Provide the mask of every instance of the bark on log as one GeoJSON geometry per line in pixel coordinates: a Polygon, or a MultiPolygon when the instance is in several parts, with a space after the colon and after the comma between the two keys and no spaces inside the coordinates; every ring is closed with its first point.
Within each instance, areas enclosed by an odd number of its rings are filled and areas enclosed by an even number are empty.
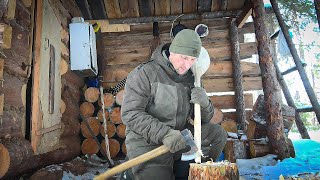
{"type": "Polygon", "coordinates": [[[100,93],[98,88],[90,87],[87,89],[86,90],[84,95],[86,100],[87,101],[93,103],[97,101],[99,97],[100,93]]]}
{"type": "Polygon", "coordinates": [[[251,158],[260,157],[264,156],[272,152],[271,151],[271,150],[269,145],[267,144],[259,144],[255,142],[251,141],[249,143],[250,154],[251,158]]]}
{"type": "MultiPolygon", "coordinates": [[[[113,139],[109,139],[109,146],[110,154],[111,158],[112,158],[116,157],[120,150],[120,144],[117,140],[113,139]]],[[[104,153],[106,153],[106,151],[105,140],[103,140],[101,144],[102,148],[104,153]]]]}
{"type": "Polygon", "coordinates": [[[121,115],[121,111],[120,107],[117,107],[113,109],[112,110],[110,113],[110,120],[115,124],[121,124],[122,122],[121,115]]]}
{"type": "Polygon", "coordinates": [[[126,126],[123,124],[119,124],[117,127],[116,131],[117,135],[121,138],[125,138],[126,136],[126,126]]]}
{"type": "Polygon", "coordinates": [[[124,90],[120,90],[116,95],[116,103],[121,106],[123,101],[124,90]]]}
{"type": "Polygon", "coordinates": [[[319,123],[320,123],[320,105],[311,85],[307,75],[303,67],[301,59],[300,59],[292,39],[291,38],[287,27],[282,17],[279,9],[278,4],[275,0],[270,0],[271,4],[276,16],[287,43],[292,56],[299,73],[305,89],[312,105],[317,118],[319,123]]]}
{"type": "Polygon", "coordinates": [[[10,106],[6,104],[6,96],[5,98],[4,107],[3,111],[3,115],[1,117],[2,119],[0,120],[1,124],[0,122],[0,138],[6,138],[4,139],[15,137],[19,137],[23,138],[24,136],[25,130],[22,125],[25,120],[25,112],[26,112],[25,108],[22,107],[10,106]]]}
{"type": "Polygon", "coordinates": [[[209,162],[205,164],[203,162],[202,164],[192,163],[190,165],[189,175],[189,179],[201,180],[212,179],[219,179],[238,180],[239,178],[239,173],[237,165],[235,163],[223,162],[209,162]]]}
{"type": "MultiPolygon", "coordinates": [[[[110,121],[107,121],[107,132],[108,138],[110,138],[114,136],[116,132],[116,128],[115,124],[110,121]]],[[[100,134],[104,137],[105,137],[104,124],[102,124],[100,128],[100,134]]]]}
{"type": "Polygon", "coordinates": [[[288,147],[285,142],[284,129],[283,120],[281,110],[281,90],[277,78],[274,65],[273,66],[272,57],[270,51],[270,39],[267,33],[267,29],[265,23],[265,11],[264,7],[263,0],[257,0],[253,1],[253,5],[255,14],[254,18],[254,22],[256,37],[258,44],[259,63],[261,71],[263,84],[263,89],[265,97],[267,117],[266,119],[268,128],[267,130],[271,148],[274,154],[278,155],[278,159],[284,159],[290,156],[288,147]]]}
{"type": "Polygon", "coordinates": [[[79,136],[81,130],[81,126],[77,118],[73,119],[72,117],[64,116],[63,116],[61,120],[62,124],[62,135],[61,133],[60,137],[79,136]]]}
{"type": "Polygon", "coordinates": [[[237,162],[236,161],[236,159],[247,159],[247,154],[246,149],[245,142],[241,141],[238,139],[232,139],[228,140],[225,146],[224,151],[225,155],[225,159],[233,163],[237,162]]]}
{"type": "MultiPolygon", "coordinates": [[[[97,116],[98,120],[101,122],[105,121],[103,119],[103,110],[102,109],[98,111],[97,116]]],[[[109,114],[108,110],[105,110],[105,116],[106,120],[109,120],[109,114]]]]}
{"type": "Polygon", "coordinates": [[[231,132],[236,133],[238,132],[237,128],[237,124],[234,120],[228,119],[230,120],[224,120],[221,124],[221,125],[227,132],[231,132]]]}
{"type": "Polygon", "coordinates": [[[224,117],[222,111],[220,109],[216,108],[214,108],[214,115],[210,121],[210,123],[216,124],[220,124],[223,120],[224,117]]]}
{"type": "Polygon", "coordinates": [[[90,154],[88,155],[97,154],[95,153],[99,152],[99,147],[97,142],[92,138],[89,138],[85,139],[82,143],[81,148],[81,152],[84,154],[90,154]]]}
{"type": "MultiPolygon", "coordinates": [[[[95,137],[96,136],[99,134],[100,130],[100,122],[94,117],[88,117],[90,118],[86,118],[87,123],[88,121],[89,126],[93,132],[95,137]]],[[[85,122],[83,120],[81,123],[81,131],[82,135],[86,138],[93,138],[93,136],[90,132],[85,122]]]]}
{"type": "Polygon", "coordinates": [[[245,105],[243,89],[243,75],[240,63],[240,51],[238,34],[238,30],[235,19],[233,19],[232,21],[231,19],[230,30],[231,44],[233,72],[233,83],[235,88],[236,106],[236,113],[237,121],[243,131],[246,132],[247,128],[246,122],[245,105]]]}
{"type": "MultiPolygon", "coordinates": [[[[104,93],[104,101],[105,109],[106,109],[113,106],[115,102],[115,98],[113,94],[109,93],[104,93]]],[[[98,104],[101,108],[102,104],[100,99],[99,97],[98,104]]]]}
{"type": "Polygon", "coordinates": [[[126,156],[127,152],[126,146],[124,141],[121,147],[122,152],[123,152],[126,156]]]}
{"type": "Polygon", "coordinates": [[[88,102],[83,102],[85,103],[82,103],[80,107],[80,111],[84,118],[85,117],[91,117],[93,114],[95,110],[94,105],[92,103],[88,102]]]}

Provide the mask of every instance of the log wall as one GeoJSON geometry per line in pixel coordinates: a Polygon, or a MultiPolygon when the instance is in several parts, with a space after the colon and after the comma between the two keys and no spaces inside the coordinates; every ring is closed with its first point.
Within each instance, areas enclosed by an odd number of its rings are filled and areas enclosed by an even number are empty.
{"type": "MultiPolygon", "coordinates": [[[[104,87],[107,89],[115,86],[128,75],[128,73],[141,63],[148,60],[151,55],[151,50],[153,46],[157,42],[152,33],[152,23],[146,24],[130,25],[130,31],[124,32],[102,33],[103,49],[103,69],[104,87]]],[[[198,21],[196,20],[188,21],[180,23],[193,30],[198,23],[203,23],[209,26],[209,35],[202,39],[203,46],[207,49],[211,58],[211,64],[208,70],[203,76],[203,84],[208,93],[230,92],[234,91],[232,76],[231,47],[229,31],[230,20],[225,18],[198,21]]],[[[261,72],[258,64],[249,62],[241,61],[241,65],[244,80],[243,85],[244,91],[255,90],[262,90],[261,72]]],[[[253,22],[245,24],[239,31],[240,53],[240,58],[244,59],[252,57],[252,55],[257,53],[257,47],[256,42],[244,42],[244,33],[254,33],[253,22]]],[[[235,109],[235,99],[234,95],[229,95],[225,96],[212,96],[211,98],[216,108],[223,109],[235,109]]],[[[159,23],[160,37],[161,43],[168,43],[171,41],[169,36],[171,23],[159,23]]],[[[251,109],[253,105],[253,101],[252,94],[245,94],[245,107],[251,109]]]]}
{"type": "Polygon", "coordinates": [[[49,0],[50,4],[53,8],[57,17],[63,28],[61,32],[62,53],[61,58],[67,62],[62,67],[61,76],[62,89],[61,92],[61,98],[65,107],[61,120],[62,124],[60,142],[60,149],[39,155],[34,155],[29,140],[25,139],[26,125],[26,106],[31,106],[26,101],[26,96],[32,96],[26,93],[26,85],[32,76],[30,67],[31,63],[32,27],[32,5],[28,5],[27,1],[20,0],[16,0],[15,18],[9,20],[0,14],[0,22],[12,27],[11,49],[1,49],[0,59],[4,60],[3,76],[4,82],[2,88],[0,85],[0,95],[4,95],[4,106],[3,115],[0,114],[1,118],[0,129],[0,143],[5,151],[8,151],[9,159],[7,163],[8,169],[2,168],[0,174],[0,178],[6,178],[18,176],[22,174],[51,164],[64,162],[72,159],[76,157],[80,154],[80,132],[79,113],[78,106],[80,105],[81,89],[84,85],[84,80],[70,70],[69,61],[69,35],[68,24],[73,16],[81,16],[81,11],[75,7],[75,2],[71,1],[49,0]],[[20,158],[24,158],[21,163],[17,163],[20,158]],[[19,152],[32,152],[20,154],[19,152]]]}

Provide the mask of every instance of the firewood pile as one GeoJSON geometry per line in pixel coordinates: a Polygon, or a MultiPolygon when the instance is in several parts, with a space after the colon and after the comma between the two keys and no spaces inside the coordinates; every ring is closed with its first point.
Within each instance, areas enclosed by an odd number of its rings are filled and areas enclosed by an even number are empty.
{"type": "MultiPolygon", "coordinates": [[[[269,142],[267,134],[266,113],[265,107],[264,96],[260,95],[257,99],[253,107],[252,111],[247,117],[247,131],[245,135],[241,130],[238,130],[238,125],[236,121],[232,119],[225,118],[221,125],[228,133],[228,140],[226,144],[224,149],[225,159],[231,162],[236,162],[236,159],[243,159],[260,157],[264,156],[268,154],[272,154],[272,150],[270,148],[269,142]]],[[[288,134],[295,120],[295,109],[289,106],[282,104],[282,113],[283,117],[284,129],[286,137],[286,141],[289,147],[291,157],[295,157],[295,153],[292,141],[288,138],[288,134]]]]}
{"type": "Polygon", "coordinates": [[[84,95],[85,100],[80,106],[80,111],[83,116],[86,120],[81,122],[81,132],[83,140],[81,146],[81,150],[84,155],[91,155],[95,154],[99,156],[99,157],[103,157],[107,154],[106,149],[106,138],[107,136],[109,147],[110,157],[113,159],[124,159],[126,154],[125,139],[125,134],[126,126],[122,123],[121,116],[121,107],[123,96],[123,90],[118,92],[115,96],[110,93],[104,93],[102,98],[100,96],[100,92],[98,88],[90,87],[85,90],[84,95]],[[103,99],[104,103],[104,112],[102,108],[103,104],[100,99],[103,99]],[[105,131],[105,127],[108,129],[105,131]],[[103,123],[106,122],[106,125],[103,123]]]}

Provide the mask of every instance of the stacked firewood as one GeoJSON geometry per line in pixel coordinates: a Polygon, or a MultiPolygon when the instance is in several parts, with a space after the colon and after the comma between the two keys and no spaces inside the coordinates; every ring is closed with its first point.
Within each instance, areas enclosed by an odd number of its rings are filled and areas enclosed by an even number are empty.
{"type": "Polygon", "coordinates": [[[107,154],[106,149],[106,139],[108,139],[110,157],[114,159],[117,158],[123,158],[126,154],[126,148],[124,143],[126,126],[122,123],[121,116],[121,107],[122,101],[123,91],[118,92],[115,97],[112,93],[103,93],[104,109],[102,108],[103,104],[101,101],[100,92],[98,88],[90,87],[85,90],[84,96],[85,100],[80,107],[80,111],[85,119],[86,120],[81,122],[81,133],[83,137],[83,141],[81,147],[82,153],[90,155],[95,154],[99,156],[107,154]],[[108,129],[105,131],[105,127],[108,129]]]}
{"type": "MultiPolygon", "coordinates": [[[[268,154],[272,154],[269,143],[267,133],[266,114],[265,107],[265,103],[263,95],[260,95],[257,99],[250,114],[247,114],[247,123],[248,125],[246,134],[238,130],[238,125],[236,121],[232,119],[225,118],[221,124],[224,129],[228,132],[228,140],[225,146],[224,150],[225,158],[231,162],[236,162],[236,159],[241,159],[261,157],[268,154]]],[[[286,134],[287,141],[289,148],[291,157],[295,156],[294,148],[292,142],[288,137],[288,133],[290,130],[295,120],[295,111],[292,107],[282,104],[282,112],[284,125],[284,129],[286,134]]]]}

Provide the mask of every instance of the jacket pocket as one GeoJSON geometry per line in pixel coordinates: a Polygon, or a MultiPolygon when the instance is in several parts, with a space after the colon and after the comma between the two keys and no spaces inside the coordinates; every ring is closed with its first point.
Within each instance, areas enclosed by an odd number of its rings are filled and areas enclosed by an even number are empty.
{"type": "Polygon", "coordinates": [[[175,127],[176,123],[176,117],[178,102],[177,88],[174,86],[160,83],[156,83],[156,90],[154,96],[154,101],[149,110],[149,113],[160,120],[162,122],[172,127],[175,127]]]}

